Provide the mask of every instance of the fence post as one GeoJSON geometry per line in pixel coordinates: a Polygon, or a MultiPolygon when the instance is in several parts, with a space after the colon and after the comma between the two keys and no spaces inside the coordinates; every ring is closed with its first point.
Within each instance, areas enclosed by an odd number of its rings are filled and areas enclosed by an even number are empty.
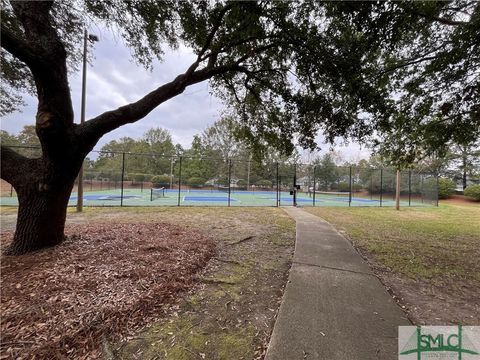
{"type": "Polygon", "coordinates": [[[173,161],[174,157],[172,156],[170,160],[171,164],[170,169],[170,184],[169,188],[172,189],[173,187],[173,161]]]}
{"type": "Polygon", "coordinates": [[[424,182],[423,175],[424,174],[420,175],[421,182],[420,191],[422,205],[424,203],[423,190],[423,184],[424,182]]]}
{"type": "Polygon", "coordinates": [[[369,188],[370,196],[370,200],[373,200],[373,173],[372,171],[370,182],[370,190],[369,188]]]}
{"type": "Polygon", "coordinates": [[[125,159],[125,152],[123,152],[122,155],[122,164],[121,181],[121,201],[120,206],[123,206],[123,202],[124,188],[124,177],[125,159]]]}
{"type": "Polygon", "coordinates": [[[231,167],[232,163],[230,158],[228,161],[228,207],[230,207],[230,203],[231,187],[231,167]]]}
{"type": "Polygon", "coordinates": [[[409,170],[408,185],[408,192],[409,192],[408,196],[409,208],[411,205],[411,170],[409,170]]]}
{"type": "Polygon", "coordinates": [[[182,156],[180,156],[179,159],[179,174],[178,191],[178,199],[177,206],[180,206],[181,190],[181,180],[182,162],[182,156]]]}
{"type": "Polygon", "coordinates": [[[315,204],[316,188],[316,167],[314,164],[313,171],[313,205],[315,208],[315,204]]]}
{"type": "Polygon", "coordinates": [[[380,169],[380,207],[382,207],[383,197],[383,169],[384,168],[380,169]]]}
{"type": "Polygon", "coordinates": [[[438,208],[439,204],[439,178],[438,173],[435,174],[436,180],[436,205],[438,208]]]}
{"type": "Polygon", "coordinates": [[[349,169],[349,207],[351,206],[352,196],[352,166],[350,166],[349,169]]]}
{"type": "Polygon", "coordinates": [[[276,193],[277,205],[275,206],[279,207],[280,205],[280,192],[279,175],[279,164],[277,161],[276,166],[276,193]]]}

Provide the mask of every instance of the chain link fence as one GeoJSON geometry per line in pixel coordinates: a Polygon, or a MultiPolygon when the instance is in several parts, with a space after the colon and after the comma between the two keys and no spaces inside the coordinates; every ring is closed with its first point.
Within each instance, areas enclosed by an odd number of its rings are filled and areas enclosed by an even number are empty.
{"type": "MultiPolygon", "coordinates": [[[[376,206],[380,207],[395,206],[396,186],[396,170],[386,168],[380,169],[365,167],[303,164],[287,162],[267,161],[259,162],[251,159],[207,158],[203,157],[177,156],[170,157],[159,154],[147,154],[120,152],[93,151],[88,155],[91,160],[85,160],[83,176],[84,206],[273,206],[376,206]]],[[[436,175],[423,173],[412,170],[403,170],[400,175],[400,206],[417,206],[438,205],[438,181],[436,175]]],[[[18,205],[15,191],[11,185],[1,179],[0,188],[1,192],[0,205],[18,205]]],[[[37,147],[16,147],[15,150],[28,157],[39,157],[41,152],[37,147]]],[[[69,204],[74,207],[77,203],[77,180],[73,189],[69,204]]]]}

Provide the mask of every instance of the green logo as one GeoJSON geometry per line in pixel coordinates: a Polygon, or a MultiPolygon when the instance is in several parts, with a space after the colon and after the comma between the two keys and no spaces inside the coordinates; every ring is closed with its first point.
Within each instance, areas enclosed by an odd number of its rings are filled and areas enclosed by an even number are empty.
{"type": "Polygon", "coordinates": [[[399,328],[399,359],[415,359],[419,360],[426,359],[456,359],[460,360],[475,359],[480,359],[479,346],[479,340],[480,334],[479,327],[466,327],[467,331],[461,326],[427,326],[423,327],[419,326],[415,327],[411,326],[399,328]]]}

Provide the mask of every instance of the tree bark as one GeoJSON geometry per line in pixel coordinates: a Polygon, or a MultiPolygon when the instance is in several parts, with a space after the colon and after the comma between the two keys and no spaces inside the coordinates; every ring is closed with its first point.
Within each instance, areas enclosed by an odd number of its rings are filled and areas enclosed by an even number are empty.
{"type": "Polygon", "coordinates": [[[53,246],[61,243],[64,239],[64,230],[67,207],[74,180],[69,183],[60,187],[44,185],[42,189],[38,189],[20,190],[18,194],[19,205],[17,223],[16,229],[13,240],[9,247],[5,251],[5,255],[21,255],[33,251],[53,246]]]}

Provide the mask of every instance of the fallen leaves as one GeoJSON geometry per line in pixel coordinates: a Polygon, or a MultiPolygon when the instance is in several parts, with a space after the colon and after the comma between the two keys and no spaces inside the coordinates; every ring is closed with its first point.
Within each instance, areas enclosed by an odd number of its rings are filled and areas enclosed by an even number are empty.
{"type": "MultiPolygon", "coordinates": [[[[214,241],[209,237],[195,231],[184,229],[173,225],[158,223],[124,224],[118,223],[73,225],[65,231],[70,238],[57,247],[18,257],[2,256],[1,267],[2,290],[0,307],[2,318],[1,327],[0,358],[45,359],[68,358],[83,359],[100,358],[103,339],[117,340],[130,337],[142,327],[158,318],[170,303],[174,302],[179,292],[189,289],[194,283],[196,274],[214,254],[214,241]]],[[[3,233],[2,238],[2,248],[6,247],[12,237],[12,233],[3,233]]]]}

